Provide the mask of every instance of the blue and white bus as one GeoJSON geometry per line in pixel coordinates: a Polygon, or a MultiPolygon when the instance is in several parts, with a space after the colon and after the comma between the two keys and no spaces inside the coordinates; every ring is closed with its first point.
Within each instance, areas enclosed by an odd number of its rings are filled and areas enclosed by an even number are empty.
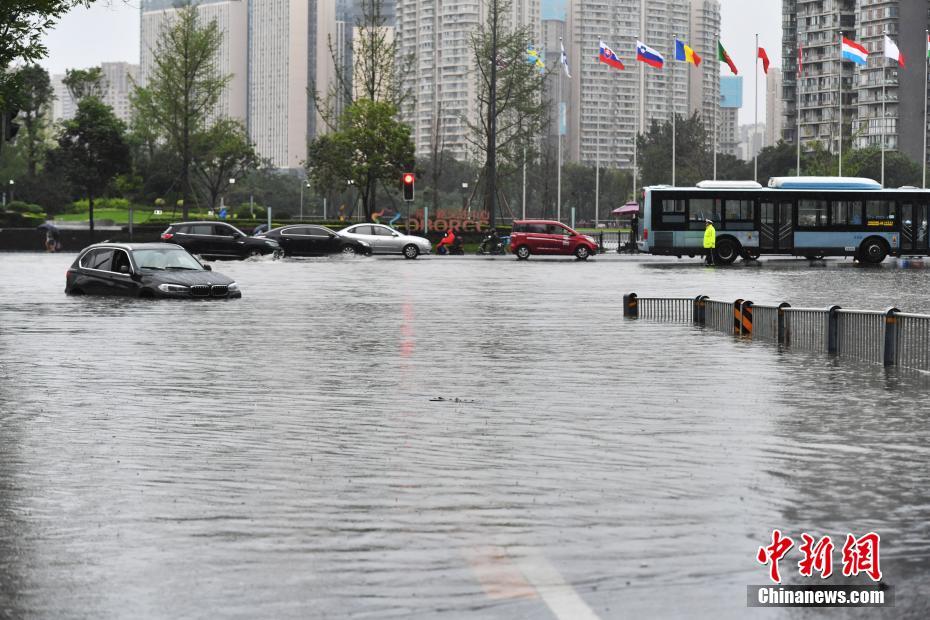
{"type": "Polygon", "coordinates": [[[913,188],[885,189],[871,179],[828,177],[780,177],[770,179],[768,189],[754,182],[705,181],[692,188],[656,186],[646,188],[639,246],[640,251],[660,255],[691,256],[702,254],[705,220],[712,220],[717,231],[716,252],[719,262],[729,264],[739,257],[757,258],[761,255],[792,255],[809,257],[850,256],[864,262],[880,263],[888,256],[924,256],[930,254],[928,242],[928,210],[930,206],[930,191],[913,188]]]}

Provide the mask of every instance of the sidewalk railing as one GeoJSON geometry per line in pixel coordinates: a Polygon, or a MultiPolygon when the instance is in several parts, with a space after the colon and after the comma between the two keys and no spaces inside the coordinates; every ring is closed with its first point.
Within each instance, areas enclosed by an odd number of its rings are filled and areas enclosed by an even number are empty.
{"type": "Polygon", "coordinates": [[[685,322],[738,336],[780,344],[792,348],[833,355],[888,366],[898,366],[930,371],[930,315],[904,313],[894,307],[881,311],[846,309],[836,306],[821,308],[792,307],[789,303],[759,304],[741,298],[734,301],[713,300],[703,295],[691,298],[638,297],[634,292],[624,296],[624,317],[633,319],[638,318],[671,322],[685,322]]]}

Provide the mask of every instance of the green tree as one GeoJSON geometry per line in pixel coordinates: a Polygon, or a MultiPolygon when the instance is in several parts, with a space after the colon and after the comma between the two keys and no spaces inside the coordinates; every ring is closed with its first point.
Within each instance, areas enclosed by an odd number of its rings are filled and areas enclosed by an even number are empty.
{"type": "Polygon", "coordinates": [[[134,87],[132,101],[139,119],[153,129],[178,160],[183,218],[188,218],[190,199],[193,192],[192,178],[195,164],[195,148],[199,134],[207,129],[209,117],[231,77],[218,74],[216,67],[216,57],[223,37],[215,20],[204,26],[200,22],[196,8],[188,4],[178,10],[172,24],[161,32],[154,52],[154,65],[147,87],[134,87]]]}
{"type": "Polygon", "coordinates": [[[58,148],[49,153],[50,167],[66,175],[76,188],[80,188],[88,200],[90,228],[92,235],[94,230],[94,200],[102,195],[114,177],[129,171],[129,149],[124,139],[125,125],[114,114],[111,108],[95,97],[87,97],[80,102],[74,118],[64,122],[58,138],[58,148]]]}
{"type": "Polygon", "coordinates": [[[494,226],[498,199],[499,164],[515,169],[522,164],[524,146],[539,135],[547,117],[541,94],[545,88],[545,76],[534,64],[527,61],[527,45],[532,39],[532,32],[527,28],[513,28],[512,0],[487,0],[486,19],[473,34],[470,41],[478,82],[478,116],[476,120],[463,119],[469,127],[468,139],[479,157],[484,160],[485,204],[490,216],[490,224],[494,226]]]}
{"type": "Polygon", "coordinates": [[[350,180],[358,189],[364,206],[366,217],[369,221],[376,210],[375,195],[377,184],[396,180],[414,164],[414,148],[410,135],[410,127],[397,120],[397,109],[393,103],[359,99],[345,110],[337,130],[319,137],[310,144],[307,164],[309,177],[317,188],[328,188],[342,186],[350,180]]]}
{"type": "Polygon", "coordinates": [[[0,110],[7,109],[3,94],[10,92],[7,82],[15,79],[14,75],[4,71],[15,61],[31,64],[46,56],[47,50],[43,41],[45,36],[65,13],[77,6],[89,6],[93,0],[4,0],[0,12],[0,110]]]}
{"type": "Polygon", "coordinates": [[[78,103],[87,97],[91,97],[102,98],[106,90],[107,86],[101,67],[92,67],[87,69],[70,69],[66,70],[66,77],[62,80],[73,100],[78,103]]]}
{"type": "MultiPolygon", "coordinates": [[[[892,151],[885,151],[885,187],[920,186],[922,182],[922,171],[919,165],[900,152],[892,151]]],[[[844,158],[844,174],[851,176],[864,177],[878,181],[882,179],[881,168],[881,147],[870,147],[853,151],[844,158]]]]}
{"type": "Polygon", "coordinates": [[[48,73],[45,69],[37,65],[27,65],[17,70],[20,89],[19,102],[20,112],[18,119],[22,124],[25,131],[17,139],[24,147],[27,163],[27,172],[30,177],[35,177],[38,165],[44,153],[44,147],[46,120],[53,94],[48,73]]]}
{"type": "Polygon", "coordinates": [[[195,168],[198,179],[206,194],[211,208],[215,208],[219,197],[229,190],[230,179],[240,180],[250,171],[258,167],[259,159],[242,123],[232,119],[221,119],[204,132],[197,134],[195,149],[195,168]]]}
{"type": "MultiPolygon", "coordinates": [[[[681,186],[693,185],[712,176],[712,155],[707,147],[709,142],[707,134],[699,115],[696,113],[686,119],[678,118],[675,124],[676,146],[676,185],[681,186]]],[[[641,177],[642,186],[672,183],[672,121],[660,122],[653,120],[648,131],[638,137],[638,166],[642,172],[641,177]]]]}

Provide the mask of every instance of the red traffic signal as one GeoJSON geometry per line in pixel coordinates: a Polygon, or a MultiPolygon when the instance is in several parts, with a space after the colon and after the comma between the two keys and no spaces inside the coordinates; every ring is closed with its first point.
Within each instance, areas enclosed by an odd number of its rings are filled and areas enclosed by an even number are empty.
{"type": "Polygon", "coordinates": [[[403,184],[403,197],[405,201],[414,201],[414,189],[415,175],[412,173],[404,173],[402,178],[403,184]]]}

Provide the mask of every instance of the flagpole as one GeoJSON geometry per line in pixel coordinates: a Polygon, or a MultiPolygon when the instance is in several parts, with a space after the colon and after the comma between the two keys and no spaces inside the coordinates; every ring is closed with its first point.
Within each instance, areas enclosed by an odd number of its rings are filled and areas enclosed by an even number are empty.
{"type": "Polygon", "coordinates": [[[838,60],[839,72],[838,88],[839,90],[839,153],[838,168],[838,176],[842,178],[842,161],[843,139],[843,113],[842,90],[842,72],[843,66],[842,49],[844,33],[841,30],[839,45],[840,47],[838,60]]]}
{"type": "Polygon", "coordinates": [[[887,51],[887,27],[884,31],[885,38],[883,40],[882,75],[882,109],[880,129],[881,133],[881,186],[884,187],[885,183],[885,160],[886,140],[885,136],[886,110],[886,75],[887,59],[886,55],[887,51]]]}
{"type": "Polygon", "coordinates": [[[926,52],[924,60],[924,159],[922,168],[923,170],[923,188],[927,190],[927,82],[930,82],[930,30],[924,31],[924,44],[926,47],[926,52]]]}
{"type": "Polygon", "coordinates": [[[755,46],[756,48],[754,64],[754,97],[755,115],[753,135],[753,142],[752,146],[754,153],[754,181],[758,182],[758,152],[756,143],[758,136],[758,71],[759,49],[759,36],[756,32],[755,39],[755,46]]]}
{"type": "MultiPolygon", "coordinates": [[[[672,187],[676,187],[676,112],[674,104],[674,90],[672,86],[673,79],[668,78],[668,86],[667,90],[672,117],[672,187]]],[[[674,71],[674,64],[670,63],[669,71],[668,75],[673,77],[674,71]]],[[[677,33],[673,37],[673,49],[677,44],[677,33]]]]}
{"type": "Polygon", "coordinates": [[[522,198],[522,219],[526,220],[526,147],[524,144],[523,151],[523,169],[522,198]]]}
{"type": "MultiPolygon", "coordinates": [[[[713,180],[717,181],[717,153],[718,147],[717,142],[718,120],[720,107],[719,76],[719,62],[716,63],[718,75],[717,81],[718,83],[718,87],[717,98],[713,110],[713,176],[713,180]]],[[[717,48],[719,49],[719,33],[715,33],[715,40],[718,44],[717,48]]]]}
{"type": "Polygon", "coordinates": [[[599,107],[596,123],[596,168],[595,191],[595,227],[596,229],[599,215],[599,181],[600,177],[599,164],[600,138],[600,128],[601,124],[600,117],[600,109],[599,107]]]}
{"type": "Polygon", "coordinates": [[[557,221],[561,222],[561,186],[562,164],[562,103],[562,72],[560,69],[559,74],[558,85],[558,161],[557,186],[557,221]]]}
{"type": "Polygon", "coordinates": [[[800,176],[801,166],[801,103],[802,99],[801,94],[801,79],[803,64],[803,48],[799,43],[798,53],[796,79],[796,91],[797,103],[796,105],[797,129],[796,135],[797,151],[796,176],[800,176]]]}

